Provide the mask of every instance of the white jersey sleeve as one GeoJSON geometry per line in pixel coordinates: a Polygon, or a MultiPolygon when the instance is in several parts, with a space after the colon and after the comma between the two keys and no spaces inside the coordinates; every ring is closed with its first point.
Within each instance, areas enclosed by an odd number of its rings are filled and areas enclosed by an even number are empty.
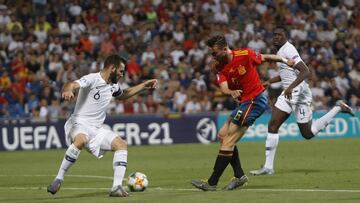
{"type": "Polygon", "coordinates": [[[92,84],[94,84],[97,78],[96,75],[92,74],[87,74],[89,75],[86,75],[77,80],[74,81],[77,82],[80,86],[82,88],[91,87],[92,84]]]}
{"type": "Polygon", "coordinates": [[[301,61],[303,61],[301,57],[300,56],[300,55],[296,49],[291,43],[287,42],[284,46],[284,47],[283,51],[282,51],[285,56],[284,57],[289,59],[293,59],[295,61],[295,65],[296,64],[301,61]]]}

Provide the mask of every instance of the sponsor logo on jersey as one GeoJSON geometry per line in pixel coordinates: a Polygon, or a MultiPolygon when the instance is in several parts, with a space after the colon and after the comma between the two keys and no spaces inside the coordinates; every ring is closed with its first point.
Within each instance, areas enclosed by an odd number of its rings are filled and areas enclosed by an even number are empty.
{"type": "Polygon", "coordinates": [[[199,141],[204,144],[208,144],[216,140],[216,133],[217,135],[216,125],[214,121],[209,118],[203,118],[199,120],[196,127],[196,134],[199,141]]]}

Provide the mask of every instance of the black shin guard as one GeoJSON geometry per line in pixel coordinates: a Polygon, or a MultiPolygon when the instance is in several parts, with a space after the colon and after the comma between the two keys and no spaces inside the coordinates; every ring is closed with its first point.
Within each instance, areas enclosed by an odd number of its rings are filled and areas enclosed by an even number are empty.
{"type": "Polygon", "coordinates": [[[211,185],[217,185],[219,179],[225,169],[229,163],[232,157],[230,156],[228,156],[218,155],[213,169],[215,169],[214,170],[212,174],[208,180],[208,183],[211,185]]]}
{"type": "Polygon", "coordinates": [[[232,167],[234,172],[234,176],[238,178],[242,177],[244,174],[244,172],[241,166],[240,158],[239,155],[237,147],[235,145],[233,152],[233,157],[232,155],[230,163],[232,167]]]}

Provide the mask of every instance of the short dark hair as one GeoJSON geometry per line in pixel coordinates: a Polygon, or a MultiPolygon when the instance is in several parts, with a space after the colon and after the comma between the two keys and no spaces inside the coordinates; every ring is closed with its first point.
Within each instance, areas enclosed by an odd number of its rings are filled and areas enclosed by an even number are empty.
{"type": "Polygon", "coordinates": [[[113,65],[117,67],[121,64],[119,63],[124,63],[126,69],[127,60],[125,58],[115,54],[112,55],[108,56],[105,60],[104,64],[104,68],[108,68],[109,66],[113,65]]]}
{"type": "Polygon", "coordinates": [[[216,45],[222,48],[228,46],[226,39],[223,35],[216,35],[210,38],[206,41],[206,45],[209,47],[214,47],[216,45]]]}
{"type": "Polygon", "coordinates": [[[276,25],[274,29],[274,30],[279,29],[280,29],[284,32],[286,37],[288,38],[289,36],[289,32],[286,26],[282,25],[276,25]]]}

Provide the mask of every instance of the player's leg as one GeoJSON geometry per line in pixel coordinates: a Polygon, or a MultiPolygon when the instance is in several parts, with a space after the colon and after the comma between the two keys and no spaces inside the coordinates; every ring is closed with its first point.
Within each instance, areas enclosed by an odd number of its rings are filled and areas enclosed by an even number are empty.
{"type": "Polygon", "coordinates": [[[266,139],[265,148],[265,158],[266,156],[264,167],[265,169],[269,169],[268,173],[273,175],[274,162],[276,151],[278,144],[279,140],[279,136],[278,132],[280,127],[288,118],[291,112],[290,113],[286,107],[282,108],[283,110],[279,109],[275,104],[275,106],[272,111],[271,118],[268,127],[268,134],[266,139]]]}
{"type": "MultiPolygon", "coordinates": [[[[230,152],[221,152],[221,149],[218,154],[213,168],[213,172],[211,176],[208,180],[192,180],[191,183],[194,186],[202,190],[207,191],[215,191],[216,189],[217,183],[216,176],[220,177],[219,172],[221,170],[223,171],[226,167],[229,163],[231,158],[231,154],[228,153],[230,152]],[[220,169],[221,166],[224,169],[220,169]],[[223,153],[225,153],[225,157],[224,155],[223,153]],[[225,164],[225,168],[224,167],[225,164]]],[[[219,129],[218,137],[220,141],[220,146],[224,142],[229,128],[230,120],[229,120],[224,123],[224,124],[220,130],[219,129]]]]}
{"type": "Polygon", "coordinates": [[[239,187],[246,185],[248,181],[248,177],[245,174],[242,168],[240,158],[236,144],[243,136],[248,128],[247,126],[243,126],[241,127],[233,123],[230,123],[228,134],[222,145],[222,150],[229,150],[233,147],[232,156],[230,162],[234,172],[234,176],[231,180],[223,189],[224,190],[233,190],[239,187]]]}
{"type": "Polygon", "coordinates": [[[239,154],[237,146],[235,144],[234,148],[232,158],[230,161],[230,163],[233,169],[234,175],[234,177],[240,178],[241,177],[244,175],[244,172],[241,166],[241,163],[239,154]]]}
{"type": "Polygon", "coordinates": [[[220,144],[220,149],[214,166],[212,175],[210,177],[207,182],[201,181],[191,182],[194,186],[203,190],[215,190],[219,179],[225,169],[229,163],[232,165],[234,172],[234,179],[223,189],[227,190],[231,190],[241,186],[245,184],[248,180],[242,169],[239,155],[237,149],[235,146],[238,141],[245,133],[248,127],[252,125],[255,120],[264,112],[267,107],[267,97],[263,94],[261,94],[254,99],[244,102],[238,107],[233,111],[230,117],[231,121],[226,122],[222,128],[219,132],[220,144]]]}
{"type": "Polygon", "coordinates": [[[113,184],[111,190],[109,194],[109,196],[114,197],[127,197],[128,193],[123,189],[122,184],[124,176],[126,171],[127,163],[127,154],[128,154],[126,141],[124,140],[119,136],[109,129],[101,128],[99,132],[98,136],[103,137],[103,139],[100,146],[101,152],[106,151],[114,151],[113,164],[112,162],[114,173],[113,184]]]}
{"type": "Polygon", "coordinates": [[[114,152],[113,165],[114,174],[113,185],[112,189],[109,195],[111,196],[115,196],[124,197],[129,196],[127,192],[122,188],[122,182],[126,171],[127,163],[127,153],[128,155],[127,147],[127,143],[122,139],[119,136],[112,140],[111,147],[114,152]]]}
{"type": "MultiPolygon", "coordinates": [[[[227,129],[227,131],[225,135],[220,134],[222,138],[221,141],[221,146],[214,165],[212,174],[207,181],[199,180],[192,180],[191,184],[202,190],[207,191],[215,191],[218,181],[226,167],[230,163],[233,158],[233,153],[234,147],[236,143],[244,133],[248,127],[242,128],[230,122],[226,122],[222,128],[222,130],[227,129]]],[[[238,160],[239,166],[236,170],[240,170],[243,174],[240,163],[240,160],[238,160]]]]}
{"type": "MultiPolygon", "coordinates": [[[[238,150],[236,146],[236,144],[233,151],[232,159],[231,157],[230,163],[233,169],[234,175],[234,177],[240,177],[245,174],[244,173],[241,167],[241,165],[239,157],[238,150]]],[[[218,135],[220,142],[222,142],[224,137],[225,137],[228,131],[231,120],[228,120],[224,125],[219,131],[218,135]]]]}
{"type": "MultiPolygon", "coordinates": [[[[261,116],[267,107],[268,103],[267,97],[263,94],[261,94],[252,100],[244,103],[240,106],[241,110],[236,113],[238,114],[232,115],[233,119],[232,122],[240,126],[246,127],[250,126],[254,123],[257,118],[261,116]]],[[[245,174],[242,170],[239,156],[237,147],[235,145],[231,162],[230,162],[233,168],[234,172],[234,176],[235,178],[239,178],[243,176],[245,174]]]]}
{"type": "Polygon", "coordinates": [[[85,134],[79,133],[81,134],[76,135],[72,144],[70,145],[65,153],[65,155],[61,165],[57,176],[55,177],[58,179],[59,179],[63,180],[66,172],[76,161],[79,156],[81,151],[86,144],[88,140],[87,135],[85,134]]]}
{"type": "MultiPolygon", "coordinates": [[[[238,136],[232,136],[240,139],[244,135],[248,127],[252,125],[258,117],[262,115],[267,107],[268,101],[265,95],[261,94],[254,99],[248,102],[249,103],[245,102],[240,106],[242,110],[237,113],[233,118],[232,122],[237,128],[232,128],[232,125],[230,125],[229,134],[234,134],[233,129],[238,133],[238,136]]],[[[231,190],[235,189],[244,185],[248,182],[248,177],[244,173],[241,167],[240,158],[236,145],[235,145],[238,140],[235,140],[235,142],[229,142],[231,143],[235,143],[234,146],[233,156],[231,162],[235,162],[235,166],[232,165],[234,169],[234,178],[224,188],[224,190],[231,190]]],[[[223,146],[227,146],[225,142],[223,146]]]]}
{"type": "Polygon", "coordinates": [[[333,118],[340,112],[346,113],[351,115],[354,116],[355,116],[353,109],[346,104],[346,103],[341,100],[339,100],[333,108],[319,119],[313,121],[310,126],[307,125],[299,129],[303,129],[302,128],[305,130],[301,130],[303,137],[307,139],[308,135],[312,135],[312,137],[327,126],[331,120],[333,118]],[[309,129],[310,127],[310,131],[309,129]]]}
{"type": "Polygon", "coordinates": [[[80,133],[75,135],[73,142],[68,148],[65,153],[65,155],[61,164],[57,175],[54,181],[48,186],[47,191],[51,193],[52,194],[54,194],[60,189],[61,185],[62,181],[63,183],[65,173],[68,171],[71,166],[75,163],[79,156],[82,148],[85,146],[88,141],[88,137],[85,133],[80,133]]]}
{"type": "Polygon", "coordinates": [[[288,104],[283,96],[280,96],[272,110],[272,112],[270,120],[268,127],[268,134],[266,139],[265,148],[265,162],[264,166],[259,169],[251,171],[250,170],[250,174],[255,175],[272,175],[274,172],[273,167],[274,169],[274,161],[277,147],[279,140],[279,136],[278,131],[280,127],[283,123],[289,116],[292,110],[291,106],[288,104]]]}
{"type": "MultiPolygon", "coordinates": [[[[235,179],[239,179],[245,175],[241,166],[240,158],[236,146],[237,141],[244,135],[248,127],[252,124],[255,119],[263,113],[264,109],[259,111],[258,108],[254,108],[255,100],[245,101],[233,111],[228,122],[224,126],[220,132],[219,136],[223,136],[223,140],[222,140],[219,153],[216,161],[214,166],[214,170],[208,181],[210,185],[216,185],[220,177],[227,166],[230,162],[234,172],[235,179]],[[260,114],[254,117],[256,115],[251,112],[258,112],[258,114],[260,114]]],[[[265,101],[262,102],[266,105],[267,101],[265,96],[265,101]]]]}

